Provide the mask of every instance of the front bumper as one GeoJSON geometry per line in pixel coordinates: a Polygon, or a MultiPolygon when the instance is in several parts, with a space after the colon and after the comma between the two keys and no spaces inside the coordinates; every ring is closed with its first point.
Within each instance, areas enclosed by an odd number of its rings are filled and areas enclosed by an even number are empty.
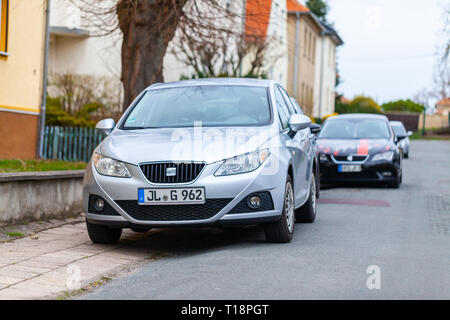
{"type": "Polygon", "coordinates": [[[362,171],[360,172],[348,172],[344,173],[338,171],[339,164],[329,161],[325,162],[321,161],[320,166],[320,177],[321,183],[340,183],[344,182],[367,183],[387,183],[396,181],[397,177],[397,167],[394,161],[380,161],[374,162],[368,161],[362,164],[361,163],[362,171]]]}
{"type": "Polygon", "coordinates": [[[214,163],[206,165],[197,179],[190,183],[176,184],[157,184],[151,183],[147,180],[139,167],[127,164],[127,167],[133,178],[117,178],[100,175],[90,163],[86,170],[83,191],[83,198],[87,221],[93,223],[121,227],[151,227],[229,225],[236,225],[256,224],[279,220],[281,216],[283,202],[285,179],[282,175],[272,175],[260,174],[263,167],[270,165],[271,157],[261,167],[254,172],[229,176],[217,177],[213,175],[222,163],[214,163]],[[188,187],[204,187],[206,194],[206,203],[193,205],[139,205],[137,201],[137,188],[157,188],[159,187],[169,188],[188,187]],[[246,207],[246,200],[248,196],[256,193],[260,194],[264,197],[263,206],[257,210],[246,207]],[[92,206],[92,197],[100,197],[105,200],[108,210],[97,213],[92,206]]]}

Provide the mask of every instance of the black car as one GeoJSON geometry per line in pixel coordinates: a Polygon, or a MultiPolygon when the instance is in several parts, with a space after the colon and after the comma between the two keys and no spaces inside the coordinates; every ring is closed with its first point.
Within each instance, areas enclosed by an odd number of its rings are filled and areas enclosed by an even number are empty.
{"type": "Polygon", "coordinates": [[[321,182],[325,184],[344,182],[384,183],[392,187],[398,188],[402,181],[402,153],[397,144],[397,139],[386,117],[381,115],[365,114],[346,114],[333,117],[327,119],[323,126],[318,138],[318,153],[320,164],[320,172],[321,182]]]}

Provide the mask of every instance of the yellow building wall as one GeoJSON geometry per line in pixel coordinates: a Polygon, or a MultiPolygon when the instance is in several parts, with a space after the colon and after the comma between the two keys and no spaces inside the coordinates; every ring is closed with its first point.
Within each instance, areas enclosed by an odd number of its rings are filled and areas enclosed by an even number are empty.
{"type": "Polygon", "coordinates": [[[39,114],[41,102],[42,90],[44,57],[45,39],[45,29],[47,0],[9,0],[8,13],[8,34],[7,55],[0,54],[0,159],[20,158],[25,159],[36,158],[37,153],[39,114]]]}
{"type": "Polygon", "coordinates": [[[296,88],[294,90],[294,78],[296,62],[295,63],[296,40],[296,32],[297,18],[295,14],[289,14],[288,19],[288,68],[287,87],[288,93],[296,99],[301,106],[303,110],[307,115],[312,116],[313,114],[314,99],[313,95],[315,82],[315,64],[320,62],[316,62],[316,44],[317,40],[320,36],[319,29],[309,16],[300,16],[298,40],[297,82],[296,88]],[[309,39],[305,42],[305,36],[309,39]]]}
{"type": "Polygon", "coordinates": [[[39,113],[41,101],[43,72],[44,49],[45,43],[45,18],[46,0],[9,0],[9,7],[8,30],[8,46],[7,50],[8,56],[0,56],[0,110],[23,111],[35,113],[39,113]]]}

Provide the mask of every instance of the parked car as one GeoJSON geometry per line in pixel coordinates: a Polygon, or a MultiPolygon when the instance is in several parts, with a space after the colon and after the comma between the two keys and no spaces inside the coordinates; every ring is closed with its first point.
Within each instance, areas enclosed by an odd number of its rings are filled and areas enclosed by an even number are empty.
{"type": "Polygon", "coordinates": [[[398,189],[402,181],[402,161],[401,150],[397,145],[397,139],[386,117],[381,115],[363,114],[345,114],[326,119],[318,138],[318,149],[320,165],[321,183],[358,182],[383,183],[398,189]]]}
{"type": "Polygon", "coordinates": [[[404,158],[409,158],[410,145],[410,141],[409,137],[412,135],[412,131],[406,131],[405,127],[401,121],[390,121],[390,123],[397,138],[398,142],[398,146],[402,149],[404,158]]]}
{"type": "Polygon", "coordinates": [[[221,226],[259,224],[263,225],[266,237],[270,242],[288,242],[293,238],[295,221],[314,222],[316,214],[316,182],[318,163],[310,129],[311,120],[296,111],[287,93],[278,83],[268,80],[244,79],[202,79],[152,85],[141,93],[131,105],[116,125],[112,119],[106,119],[99,122],[97,128],[109,134],[95,150],[85,173],[83,192],[87,229],[93,243],[116,243],[119,239],[123,228],[130,228],[135,231],[146,231],[153,227],[182,226],[221,226]],[[231,131],[244,133],[244,139],[226,139],[226,149],[219,141],[231,131]]]}

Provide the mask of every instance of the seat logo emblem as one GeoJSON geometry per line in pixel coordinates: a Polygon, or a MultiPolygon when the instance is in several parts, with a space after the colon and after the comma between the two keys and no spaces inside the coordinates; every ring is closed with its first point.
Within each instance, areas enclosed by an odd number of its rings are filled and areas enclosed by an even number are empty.
{"type": "Polygon", "coordinates": [[[351,155],[350,154],[347,158],[348,161],[353,161],[353,156],[351,155]]]}
{"type": "Polygon", "coordinates": [[[177,169],[176,167],[172,167],[170,168],[166,168],[166,176],[169,177],[176,176],[177,169]]]}

